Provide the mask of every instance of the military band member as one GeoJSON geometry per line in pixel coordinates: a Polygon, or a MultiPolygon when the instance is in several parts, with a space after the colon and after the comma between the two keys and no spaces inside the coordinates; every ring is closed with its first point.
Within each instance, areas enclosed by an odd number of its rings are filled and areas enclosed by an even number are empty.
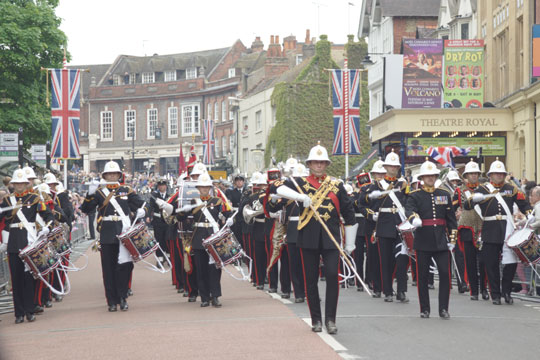
{"type": "Polygon", "coordinates": [[[8,208],[0,213],[0,220],[5,217],[5,226],[9,231],[9,236],[7,240],[7,251],[12,284],[12,292],[15,316],[17,324],[24,322],[24,316],[30,322],[35,320],[34,290],[35,282],[30,272],[25,270],[25,265],[19,256],[20,251],[28,245],[32,245],[41,236],[46,236],[54,219],[53,214],[37,194],[27,191],[30,183],[22,169],[16,169],[10,182],[14,187],[14,193],[4,198],[0,204],[0,208],[8,208]],[[47,225],[41,228],[40,233],[36,233],[35,221],[38,213],[47,225]],[[22,207],[14,207],[19,205],[22,207]]]}
{"type": "Polygon", "coordinates": [[[396,254],[398,250],[397,246],[401,243],[396,227],[404,220],[404,207],[409,189],[406,180],[397,178],[401,166],[398,155],[392,151],[387,155],[383,164],[386,174],[382,180],[376,181],[367,188],[363,204],[376,213],[376,226],[375,231],[380,253],[382,276],[382,286],[385,297],[384,302],[393,302],[393,279],[394,269],[397,282],[397,291],[396,300],[406,303],[410,300],[406,297],[407,285],[407,270],[409,263],[408,255],[396,254]]]}
{"type": "MultiPolygon", "coordinates": [[[[170,226],[164,220],[161,209],[156,203],[156,199],[160,199],[166,201],[170,195],[167,191],[167,178],[160,178],[157,182],[157,189],[151,193],[150,204],[150,209],[152,217],[152,224],[154,231],[154,236],[163,251],[167,253],[170,253],[167,240],[168,240],[170,226]]],[[[164,262],[164,256],[168,256],[158,249],[157,255],[159,261],[164,262]]]]}
{"type": "Polygon", "coordinates": [[[523,193],[514,185],[504,181],[507,174],[504,164],[498,159],[491,164],[488,174],[490,181],[477,187],[473,195],[465,204],[464,209],[473,210],[475,203],[479,205],[483,219],[481,234],[482,246],[482,255],[485,265],[493,304],[501,305],[501,291],[507,304],[512,304],[513,300],[511,296],[512,283],[517,267],[517,259],[512,250],[507,247],[504,241],[513,231],[513,205],[516,204],[521,212],[530,216],[531,207],[527,202],[523,193]],[[501,280],[499,262],[501,255],[503,265],[502,286],[501,290],[501,280]]]}
{"type": "Polygon", "coordinates": [[[143,207],[144,201],[138,196],[132,188],[126,185],[120,185],[119,181],[122,176],[120,168],[116,162],[112,161],[106,163],[102,174],[105,184],[96,189],[94,186],[90,188],[83,203],[79,209],[85,213],[89,213],[98,206],[98,226],[100,234],[101,254],[101,262],[105,292],[109,312],[115,312],[119,303],[121,311],[128,311],[127,299],[129,283],[133,268],[133,263],[127,250],[119,241],[117,236],[127,231],[131,225],[130,212],[135,212],[137,219],[144,219],[147,210],[143,207]]]}
{"type": "Polygon", "coordinates": [[[327,176],[326,169],[331,163],[326,149],[320,145],[316,145],[310,152],[306,163],[310,170],[310,175],[286,180],[279,186],[276,182],[277,194],[285,198],[296,201],[300,204],[299,231],[297,244],[301,251],[306,287],[306,292],[312,323],[312,332],[322,332],[322,317],[319,292],[318,288],[319,266],[321,255],[325,265],[326,286],[325,307],[325,324],[329,334],[337,334],[336,317],[339,289],[339,281],[338,277],[340,257],[339,246],[331,240],[330,233],[336,242],[340,240],[340,215],[345,221],[345,251],[351,254],[355,247],[357,225],[355,217],[353,204],[346,192],[341,181],[327,176]],[[325,231],[322,224],[313,216],[315,210],[328,229],[330,234],[325,231]]]}
{"type": "Polygon", "coordinates": [[[476,189],[479,185],[478,180],[481,173],[478,164],[472,160],[466,164],[463,175],[465,182],[462,186],[457,188],[454,194],[454,200],[460,208],[460,215],[458,221],[458,246],[464,249],[465,267],[468,277],[471,300],[478,300],[480,286],[483,299],[488,300],[489,298],[485,284],[485,267],[480,258],[480,247],[479,237],[483,221],[481,217],[481,209],[476,206],[471,211],[464,208],[465,203],[472,197],[476,189]],[[479,279],[479,271],[480,273],[480,282],[479,279]]]}
{"type": "MultiPolygon", "coordinates": [[[[242,195],[245,190],[244,184],[245,180],[243,176],[239,174],[234,176],[233,183],[233,188],[225,190],[225,194],[227,198],[231,203],[233,212],[237,210],[240,206],[242,195]]],[[[236,220],[234,224],[231,229],[235,235],[238,241],[242,241],[242,221],[239,221],[241,218],[237,212],[236,220]]]]}
{"type": "Polygon", "coordinates": [[[450,239],[454,241],[457,233],[457,224],[451,194],[442,188],[435,188],[435,182],[440,172],[434,164],[427,160],[422,164],[418,177],[423,183],[421,188],[410,193],[406,205],[406,213],[412,224],[416,228],[413,246],[415,252],[417,267],[417,282],[420,306],[420,316],[427,319],[430,314],[430,306],[428,284],[428,278],[432,257],[436,263],[439,275],[439,316],[443,319],[450,319],[448,311],[449,307],[450,285],[451,281],[449,268],[450,264],[450,252],[454,245],[449,240],[448,232],[450,235],[450,239]]]}
{"type": "MultiPolygon", "coordinates": [[[[231,215],[222,199],[211,194],[213,187],[210,177],[207,173],[199,176],[196,186],[200,194],[200,198],[191,200],[191,205],[187,205],[179,209],[179,215],[178,216],[180,220],[189,213],[194,217],[194,228],[192,244],[192,248],[194,252],[197,269],[197,275],[198,287],[201,298],[201,307],[207,307],[211,304],[215,307],[221,307],[222,305],[218,298],[222,295],[220,280],[221,278],[221,269],[216,268],[215,264],[209,264],[209,255],[203,245],[203,241],[213,234],[219,231],[219,213],[228,218],[231,215]]],[[[226,226],[232,225],[233,219],[231,218],[227,220],[226,226]]]]}

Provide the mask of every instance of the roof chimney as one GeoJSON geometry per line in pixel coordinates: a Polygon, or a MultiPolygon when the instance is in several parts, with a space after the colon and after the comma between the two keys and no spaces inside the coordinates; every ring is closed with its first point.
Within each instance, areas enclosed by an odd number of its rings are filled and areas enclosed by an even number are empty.
{"type": "Polygon", "coordinates": [[[253,52],[259,52],[263,50],[264,49],[264,45],[259,36],[257,36],[253,42],[251,46],[252,53],[253,52]]]}
{"type": "Polygon", "coordinates": [[[310,38],[310,29],[306,29],[306,33],[305,42],[306,45],[310,44],[311,39],[310,38]]]}

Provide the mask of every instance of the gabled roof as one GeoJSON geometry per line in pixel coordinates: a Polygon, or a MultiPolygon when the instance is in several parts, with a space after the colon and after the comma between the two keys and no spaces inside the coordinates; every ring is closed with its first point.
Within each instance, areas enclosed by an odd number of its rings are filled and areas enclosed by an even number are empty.
{"type": "Polygon", "coordinates": [[[245,54],[236,61],[232,67],[237,68],[245,69],[245,73],[250,73],[264,66],[265,61],[266,57],[266,50],[245,54]]]}
{"type": "Polygon", "coordinates": [[[92,82],[93,77],[97,85],[105,74],[111,65],[112,64],[99,64],[97,65],[71,65],[66,67],[69,69],[87,69],[90,71],[83,71],[81,77],[82,82],[81,87],[82,94],[81,95],[82,98],[86,98],[89,93],[89,88],[92,82]]]}
{"type": "Polygon", "coordinates": [[[440,0],[379,0],[382,12],[382,16],[388,17],[392,17],[396,16],[401,17],[438,17],[440,5],[440,0]]]}

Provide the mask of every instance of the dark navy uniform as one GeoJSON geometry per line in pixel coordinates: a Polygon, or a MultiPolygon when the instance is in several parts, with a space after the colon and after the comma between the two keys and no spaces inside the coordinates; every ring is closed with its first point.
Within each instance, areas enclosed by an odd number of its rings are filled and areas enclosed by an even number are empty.
{"type": "MultiPolygon", "coordinates": [[[[18,255],[29,243],[29,234],[27,230],[16,214],[19,210],[23,213],[30,225],[35,228],[36,215],[39,214],[46,224],[53,221],[54,217],[51,211],[39,197],[38,195],[26,191],[22,193],[14,193],[15,201],[13,202],[10,196],[6,196],[0,206],[4,208],[19,204],[23,205],[23,208],[6,211],[0,213],[0,220],[5,217],[5,230],[9,231],[9,240],[7,249],[12,285],[12,292],[15,317],[20,318],[26,315],[29,319],[33,318],[33,314],[35,306],[33,300],[35,283],[31,273],[25,270],[25,265],[18,255]]],[[[30,238],[30,242],[37,240],[30,238]]]]}
{"type": "Polygon", "coordinates": [[[289,200],[285,208],[287,221],[286,243],[287,243],[289,257],[290,271],[293,288],[295,299],[295,301],[302,302],[305,298],[305,287],[301,256],[299,247],[297,245],[298,234],[299,206],[295,201],[289,200]]]}
{"type": "MultiPolygon", "coordinates": [[[[364,195],[369,185],[365,185],[353,193],[353,199],[356,219],[358,224],[358,227],[356,241],[356,248],[354,252],[354,258],[358,272],[361,277],[366,279],[368,283],[376,283],[378,284],[372,288],[376,292],[380,292],[380,265],[378,251],[374,254],[370,254],[370,240],[374,224],[372,220],[373,212],[362,204],[360,200],[364,195]],[[366,260],[366,266],[365,277],[364,275],[364,257],[366,260]],[[370,261],[373,261],[375,266],[370,265],[370,261]],[[376,259],[371,259],[372,255],[376,259]]],[[[358,291],[362,291],[363,287],[356,279],[358,291]]]]}
{"type": "Polygon", "coordinates": [[[429,271],[432,257],[436,261],[439,277],[439,313],[441,314],[443,310],[448,311],[450,291],[450,254],[448,248],[449,237],[448,233],[453,234],[457,233],[457,223],[450,193],[440,188],[425,186],[410,193],[406,205],[406,213],[409,218],[417,214],[422,221],[422,226],[416,229],[413,247],[415,251],[417,267],[417,283],[421,313],[430,313],[428,282],[429,271]]]}
{"type": "MultiPolygon", "coordinates": [[[[250,242],[253,246],[252,251],[254,263],[254,279],[258,289],[263,289],[266,277],[267,257],[265,242],[265,217],[264,212],[254,218],[249,236],[250,242]]],[[[242,213],[245,206],[250,205],[253,209],[256,204],[260,203],[260,207],[264,203],[265,191],[258,191],[245,198],[247,199],[242,204],[239,213],[242,213]]]]}
{"type": "MultiPolygon", "coordinates": [[[[167,253],[171,253],[170,252],[168,241],[168,236],[170,228],[169,224],[167,224],[163,218],[161,209],[159,207],[156,203],[156,199],[160,199],[166,202],[170,195],[167,192],[161,193],[158,191],[154,191],[151,193],[150,204],[149,208],[150,208],[152,219],[151,223],[154,231],[154,237],[158,242],[162,250],[167,253]]],[[[156,256],[162,257],[166,256],[159,249],[156,256]]]]}
{"type": "MultiPolygon", "coordinates": [[[[501,294],[501,281],[499,261],[501,255],[506,234],[507,218],[506,212],[497,199],[493,197],[485,200],[479,203],[483,219],[484,220],[481,232],[482,248],[482,257],[484,261],[489,282],[492,300],[495,302],[500,302],[501,294]]],[[[526,200],[524,195],[516,186],[509,183],[504,183],[499,185],[491,184],[494,188],[493,193],[499,192],[512,213],[514,202],[523,214],[528,214],[531,210],[531,206],[526,200]]],[[[502,295],[509,298],[511,290],[513,278],[517,267],[517,263],[507,264],[503,267],[502,287],[502,295]]],[[[475,193],[487,195],[492,193],[486,184],[482,184],[476,188],[475,193]]],[[[464,207],[467,211],[473,209],[475,204],[471,198],[465,202],[464,207]]]]}
{"type": "Polygon", "coordinates": [[[125,215],[129,216],[130,212],[134,212],[145,203],[135,192],[131,187],[123,185],[106,185],[97,189],[95,193],[91,195],[87,195],[83,203],[79,209],[85,213],[89,213],[98,206],[98,230],[100,234],[101,254],[101,261],[106,298],[109,306],[114,306],[120,303],[127,298],[127,292],[133,268],[133,264],[131,261],[120,264],[118,262],[118,257],[120,249],[120,245],[117,236],[122,233],[123,223],[119,214],[107,198],[104,192],[105,188],[110,192],[111,196],[115,198],[125,215]]]}

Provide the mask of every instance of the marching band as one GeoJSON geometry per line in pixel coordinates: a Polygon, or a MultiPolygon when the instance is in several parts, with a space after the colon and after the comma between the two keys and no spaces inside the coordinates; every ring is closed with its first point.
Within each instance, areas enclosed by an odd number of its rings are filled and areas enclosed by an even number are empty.
{"type": "MultiPolygon", "coordinates": [[[[270,293],[278,292],[278,281],[282,299],[293,295],[295,304],[307,300],[313,332],[321,332],[324,324],[329,334],[337,334],[336,319],[340,286],[356,285],[357,290],[388,302],[408,303],[407,290],[409,270],[418,292],[421,318],[430,318],[429,291],[433,269],[438,273],[438,312],[441,319],[448,319],[453,267],[459,292],[470,291],[470,300],[492,300],[493,304],[512,303],[512,283],[519,262],[530,264],[536,261],[529,248],[540,249],[538,237],[522,236],[523,230],[540,228],[540,214],[534,214],[532,205],[540,209],[540,189],[532,189],[530,204],[521,189],[505,180],[507,173],[503,162],[495,160],[487,173],[488,181],[480,183],[480,166],[471,159],[461,174],[452,170],[442,180],[436,164],[426,159],[411,182],[400,176],[402,165],[399,156],[391,150],[383,160],[376,161],[369,173],[358,174],[354,187],[328,175],[326,171],[331,162],[324,147],[317,145],[312,148],[304,165],[292,157],[279,169],[253,173],[247,185],[242,174],[233,177],[234,187],[224,192],[215,186],[205,166],[200,163],[189,163],[187,174],[180,175],[173,190],[167,178],[160,178],[147,203],[132,187],[123,183],[123,174],[118,164],[112,160],[106,164],[99,184],[91,183],[80,210],[87,214],[97,213],[98,245],[108,312],[127,311],[134,262],[141,261],[160,273],[168,263],[176,290],[195,303],[200,296],[200,307],[222,307],[221,270],[235,276],[226,267],[231,264],[260,291],[268,284],[270,293]],[[320,279],[325,279],[325,309],[321,311],[320,279]],[[517,210],[526,217],[521,223],[514,220],[517,210]],[[147,261],[150,254],[156,258],[156,267],[147,261]],[[147,223],[152,225],[153,233],[148,232],[147,223]]],[[[5,222],[1,246],[8,251],[16,323],[35,320],[35,314],[52,305],[52,297],[59,302],[68,291],[69,281],[65,273],[69,267],[69,234],[75,215],[68,194],[52,174],[46,174],[39,185],[33,169],[16,169],[11,180],[14,191],[0,198],[0,219],[5,222]],[[68,230],[58,235],[62,226],[68,230]]]]}

